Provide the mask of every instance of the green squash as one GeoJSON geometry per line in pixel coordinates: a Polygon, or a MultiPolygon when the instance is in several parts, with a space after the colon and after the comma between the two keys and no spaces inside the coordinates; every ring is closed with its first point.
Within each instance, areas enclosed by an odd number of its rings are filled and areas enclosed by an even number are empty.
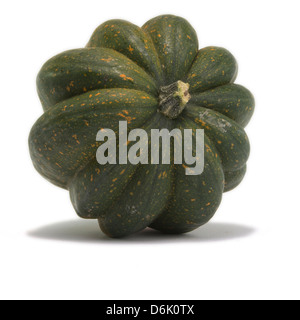
{"type": "Polygon", "coordinates": [[[205,224],[212,218],[219,206],[224,192],[234,189],[244,178],[250,150],[249,142],[244,129],[254,113],[254,99],[251,93],[242,86],[234,84],[238,69],[236,59],[224,48],[210,47],[199,50],[196,32],[187,21],[179,17],[167,15],[152,19],[141,28],[122,20],[114,20],[104,23],[95,31],[86,48],[64,52],[48,61],[41,70],[37,78],[38,93],[45,112],[32,129],[29,139],[30,152],[33,163],[38,172],[52,183],[69,191],[74,208],[79,216],[86,219],[98,219],[102,231],[110,237],[123,237],[150,227],[163,232],[176,234],[189,232],[205,224]],[[128,131],[139,127],[149,133],[151,129],[205,129],[205,171],[199,176],[186,176],[184,165],[140,165],[125,164],[99,165],[96,159],[96,153],[101,143],[96,141],[97,132],[104,127],[118,132],[119,121],[128,121],[128,131]]]}

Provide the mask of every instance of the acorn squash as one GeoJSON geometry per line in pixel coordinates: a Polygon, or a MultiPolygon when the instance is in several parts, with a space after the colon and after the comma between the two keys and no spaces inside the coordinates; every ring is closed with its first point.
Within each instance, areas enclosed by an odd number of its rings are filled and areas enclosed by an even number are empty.
{"type": "Polygon", "coordinates": [[[110,237],[123,237],[150,227],[165,233],[179,234],[189,232],[205,224],[212,218],[219,206],[224,192],[234,189],[244,178],[250,150],[249,142],[244,129],[252,117],[254,109],[254,98],[247,88],[234,84],[238,69],[237,63],[231,52],[219,47],[209,47],[199,50],[197,34],[191,25],[183,18],[165,14],[148,22],[142,28],[122,20],[113,20],[106,22],[96,29],[86,48],[68,51],[54,57],[43,66],[37,78],[37,87],[44,113],[32,128],[29,139],[30,152],[33,163],[38,172],[52,183],[70,191],[71,200],[78,215],[86,219],[98,219],[102,231],[110,237]],[[101,142],[96,141],[97,132],[106,127],[117,133],[120,121],[127,121],[129,130],[141,128],[148,132],[152,129],[205,129],[205,161],[203,174],[196,176],[186,176],[185,165],[173,164],[109,164],[101,165],[97,162],[96,154],[101,142]]]}

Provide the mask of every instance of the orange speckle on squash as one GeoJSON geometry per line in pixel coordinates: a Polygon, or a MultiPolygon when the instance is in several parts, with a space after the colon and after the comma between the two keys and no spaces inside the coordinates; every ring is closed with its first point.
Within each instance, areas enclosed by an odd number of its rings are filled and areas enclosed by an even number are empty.
{"type": "Polygon", "coordinates": [[[123,80],[127,80],[134,81],[131,77],[127,77],[125,74],[121,74],[120,76],[123,80]]]}
{"type": "Polygon", "coordinates": [[[131,46],[130,44],[128,49],[130,53],[133,53],[134,50],[131,46]]]}
{"type": "Polygon", "coordinates": [[[101,61],[110,62],[114,59],[110,57],[106,59],[105,58],[101,59],[101,61]]]}
{"type": "Polygon", "coordinates": [[[77,144],[80,144],[80,140],[79,142],[77,135],[73,135],[72,137],[74,138],[77,144]]]}
{"type": "Polygon", "coordinates": [[[129,124],[134,120],[137,118],[133,118],[129,116],[125,116],[124,114],[120,113],[118,114],[117,115],[126,119],[129,124]]]}
{"type": "Polygon", "coordinates": [[[200,123],[201,125],[206,126],[206,122],[202,120],[197,118],[198,119],[195,119],[196,124],[197,123],[200,123]]]}

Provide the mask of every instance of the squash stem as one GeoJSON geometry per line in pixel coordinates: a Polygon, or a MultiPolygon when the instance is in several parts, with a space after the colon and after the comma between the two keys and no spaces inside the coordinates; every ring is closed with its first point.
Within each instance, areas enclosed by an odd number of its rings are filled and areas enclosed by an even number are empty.
{"type": "Polygon", "coordinates": [[[176,119],[182,113],[185,108],[186,104],[188,103],[191,98],[189,91],[190,85],[181,81],[178,81],[168,86],[161,87],[160,91],[159,100],[159,111],[166,116],[171,119],[176,119]]]}

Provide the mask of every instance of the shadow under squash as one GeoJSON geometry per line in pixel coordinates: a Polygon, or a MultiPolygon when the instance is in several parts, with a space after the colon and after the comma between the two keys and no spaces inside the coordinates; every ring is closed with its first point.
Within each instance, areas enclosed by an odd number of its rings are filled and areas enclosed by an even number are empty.
{"type": "Polygon", "coordinates": [[[76,242],[82,242],[104,244],[126,244],[131,243],[135,244],[156,243],[179,243],[190,242],[209,242],[230,240],[249,236],[255,232],[253,228],[237,224],[223,223],[217,223],[211,222],[204,226],[188,234],[176,235],[166,235],[149,228],[132,236],[120,239],[113,239],[106,237],[100,230],[97,221],[93,220],[71,220],[44,226],[28,232],[29,236],[42,239],[49,240],[76,242]]]}

